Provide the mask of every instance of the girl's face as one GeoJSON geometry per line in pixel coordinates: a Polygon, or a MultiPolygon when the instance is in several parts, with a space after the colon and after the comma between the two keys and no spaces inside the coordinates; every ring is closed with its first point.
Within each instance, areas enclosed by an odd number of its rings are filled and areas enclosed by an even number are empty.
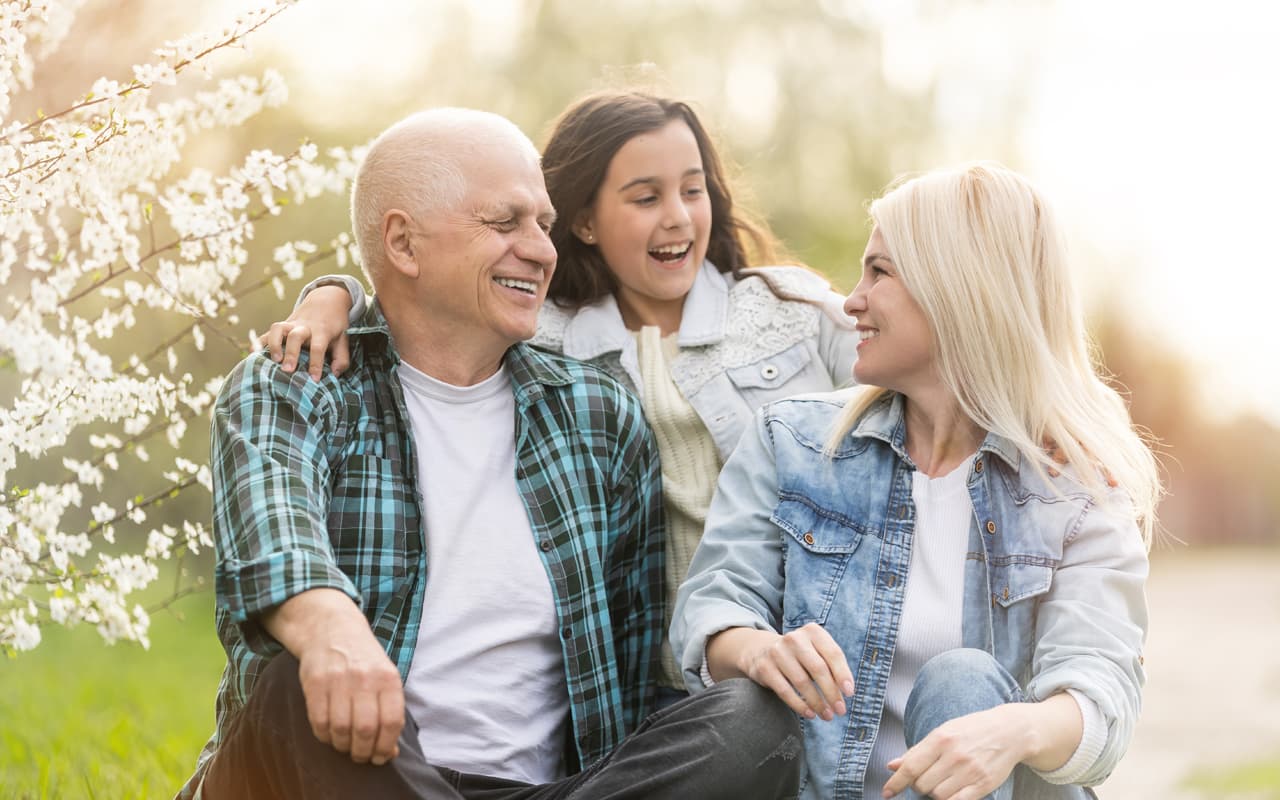
{"type": "Polygon", "coordinates": [[[574,233],[583,241],[597,246],[617,283],[615,295],[626,326],[634,330],[646,325],[658,325],[666,334],[679,328],[684,302],[707,251],[712,217],[703,164],[694,134],[683,120],[673,120],[658,130],[636,136],[625,143],[612,158],[593,205],[574,220],[574,233]]]}

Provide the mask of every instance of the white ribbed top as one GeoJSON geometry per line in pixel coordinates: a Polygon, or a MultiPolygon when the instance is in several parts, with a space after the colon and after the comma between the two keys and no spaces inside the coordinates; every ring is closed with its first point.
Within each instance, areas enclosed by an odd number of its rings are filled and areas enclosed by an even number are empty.
{"type": "Polygon", "coordinates": [[[879,797],[890,775],[885,764],[906,752],[903,720],[905,705],[919,670],[933,656],[962,646],[962,613],[965,557],[973,508],[966,484],[972,461],[971,457],[945,476],[932,478],[918,471],[913,474],[912,496],[916,509],[916,521],[903,607],[879,731],[870,759],[864,783],[864,797],[879,797]]]}

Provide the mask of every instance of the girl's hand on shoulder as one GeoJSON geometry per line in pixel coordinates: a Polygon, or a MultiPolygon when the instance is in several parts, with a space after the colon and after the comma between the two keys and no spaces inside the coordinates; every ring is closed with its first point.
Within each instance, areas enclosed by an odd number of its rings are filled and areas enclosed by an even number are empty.
{"type": "Polygon", "coordinates": [[[909,787],[936,800],[980,800],[1000,786],[1023,759],[1025,737],[1019,714],[1019,704],[1007,704],[950,720],[934,730],[902,756],[889,762],[888,767],[894,773],[883,788],[883,797],[890,799],[909,787]]]}
{"type": "Polygon", "coordinates": [[[746,629],[731,629],[720,634],[708,645],[708,658],[712,658],[712,646],[727,645],[737,672],[774,691],[792,710],[808,719],[819,717],[827,721],[848,712],[844,697],[852,696],[855,688],[852,675],[843,651],[827,631],[815,622],[783,635],[775,632],[746,629]]]}
{"type": "Polygon", "coordinates": [[[350,364],[349,344],[346,332],[351,296],[341,286],[319,286],[308,293],[285,321],[273,323],[266,334],[259,340],[259,345],[267,347],[271,358],[287,372],[291,372],[296,368],[302,348],[310,342],[309,375],[317,381],[322,375],[326,350],[330,356],[330,367],[334,375],[341,375],[350,364]]]}

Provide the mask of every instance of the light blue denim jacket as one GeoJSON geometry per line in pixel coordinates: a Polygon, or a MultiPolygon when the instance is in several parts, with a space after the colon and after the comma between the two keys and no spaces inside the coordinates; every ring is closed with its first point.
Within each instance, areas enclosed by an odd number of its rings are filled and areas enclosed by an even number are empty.
{"type": "MultiPolygon", "coordinates": [[[[785,291],[813,302],[788,301],[774,295],[762,279],[748,278],[738,281],[705,260],[686,299],[678,335],[679,354],[670,365],[672,379],[712,435],[722,458],[727,458],[760,405],[797,394],[829,390],[852,383],[852,369],[858,341],[851,322],[842,310],[843,298],[831,290],[826,280],[808,270],[792,267],[760,267],[785,291]]],[[[599,366],[639,394],[642,387],[635,339],[625,326],[614,296],[610,295],[572,312],[548,302],[540,315],[538,329],[532,343],[599,366]]]]}
{"type": "MultiPolygon", "coordinates": [[[[706,640],[726,628],[741,627],[787,632],[816,621],[843,647],[858,689],[847,716],[805,721],[807,774],[802,798],[862,798],[863,777],[877,732],[901,614],[916,514],[911,494],[913,465],[906,452],[902,396],[890,395],[867,411],[831,458],[822,449],[850,390],[786,400],[764,407],[723,469],[704,534],[678,598],[670,637],[691,690],[701,689],[706,640]]],[[[966,478],[975,513],[964,575],[963,646],[988,651],[1018,681],[1029,699],[1038,701],[1071,687],[1095,702],[1107,723],[1107,744],[1081,783],[1093,786],[1110,774],[1128,745],[1139,710],[1144,675],[1140,654],[1147,623],[1144,587],[1148,566],[1144,544],[1123,503],[1097,505],[1065,475],[1045,481],[1006,439],[988,434],[966,478]]],[[[1019,770],[1014,797],[1030,800],[1070,797],[1072,789],[1050,785],[1028,770],[1019,770]]]]}
{"type": "MultiPolygon", "coordinates": [[[[852,383],[852,369],[858,342],[850,320],[842,311],[843,297],[832,291],[827,281],[815,273],[796,267],[760,267],[785,291],[813,302],[788,301],[775,296],[762,280],[751,278],[738,281],[730,274],[720,273],[711,262],[705,260],[685,301],[678,337],[679,354],[670,365],[672,379],[710,432],[723,459],[727,458],[758,408],[768,402],[803,393],[827,391],[852,383]]],[[[541,310],[536,334],[530,343],[603,368],[639,396],[641,388],[636,341],[626,327],[612,294],[581,308],[569,311],[548,300],[541,310]]],[[[354,299],[350,319],[359,320],[367,298],[358,280],[342,274],[317,278],[304,288],[299,300],[318,284],[343,284],[354,299]]]]}

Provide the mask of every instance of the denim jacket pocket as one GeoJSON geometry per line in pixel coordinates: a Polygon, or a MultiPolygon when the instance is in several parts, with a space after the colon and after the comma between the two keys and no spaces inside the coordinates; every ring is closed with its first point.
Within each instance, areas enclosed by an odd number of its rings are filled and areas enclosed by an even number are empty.
{"type": "Polygon", "coordinates": [[[733,384],[741,390],[767,390],[779,388],[796,376],[810,363],[813,357],[805,341],[784,350],[743,366],[727,369],[726,372],[733,384]]]}
{"type": "Polygon", "coordinates": [[[1054,569],[1050,564],[1014,562],[990,565],[990,574],[994,628],[993,643],[995,657],[1007,671],[1021,682],[1029,677],[1036,636],[1036,616],[1039,598],[1050,590],[1054,569]]]}
{"type": "Polygon", "coordinates": [[[771,519],[784,532],[783,541],[785,579],[787,587],[783,613],[784,630],[793,630],[811,622],[824,624],[829,613],[838,587],[852,557],[865,535],[853,521],[814,505],[808,498],[784,495],[775,509],[771,519]]]}

